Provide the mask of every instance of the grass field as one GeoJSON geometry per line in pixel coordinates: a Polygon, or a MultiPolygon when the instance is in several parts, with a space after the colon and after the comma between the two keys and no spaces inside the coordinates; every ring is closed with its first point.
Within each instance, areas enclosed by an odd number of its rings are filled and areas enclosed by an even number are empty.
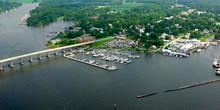
{"type": "Polygon", "coordinates": [[[210,33],[208,34],[207,34],[203,36],[198,40],[201,40],[202,42],[206,42],[206,40],[209,36],[214,35],[214,33],[210,33]]]}
{"type": "Polygon", "coordinates": [[[120,11],[129,10],[133,8],[134,7],[135,7],[145,4],[143,3],[125,3],[122,5],[117,6],[119,7],[111,7],[112,10],[120,11]]]}
{"type": "Polygon", "coordinates": [[[99,41],[92,44],[91,43],[91,47],[94,47],[99,46],[108,41],[113,40],[111,39],[106,39],[108,40],[99,41]]]}

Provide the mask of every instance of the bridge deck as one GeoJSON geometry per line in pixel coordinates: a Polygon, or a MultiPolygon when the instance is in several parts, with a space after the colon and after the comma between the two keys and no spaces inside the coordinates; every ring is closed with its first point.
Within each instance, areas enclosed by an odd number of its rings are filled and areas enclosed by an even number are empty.
{"type": "Polygon", "coordinates": [[[35,52],[27,54],[22,55],[9,58],[0,60],[0,63],[6,62],[22,58],[31,56],[40,54],[44,53],[53,52],[51,51],[56,51],[69,48],[80,46],[89,44],[94,43],[100,41],[111,39],[115,38],[113,37],[109,38],[106,38],[98,40],[87,42],[78,44],[70,45],[66,46],[53,49],[49,49],[35,52]]]}

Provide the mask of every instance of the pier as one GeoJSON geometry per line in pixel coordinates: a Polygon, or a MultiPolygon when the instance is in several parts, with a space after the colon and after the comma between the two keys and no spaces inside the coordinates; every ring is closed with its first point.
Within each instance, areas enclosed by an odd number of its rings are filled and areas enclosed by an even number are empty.
{"type": "Polygon", "coordinates": [[[83,63],[93,66],[103,69],[111,71],[116,70],[117,70],[117,67],[113,68],[114,67],[109,67],[101,65],[91,63],[87,61],[79,59],[75,57],[74,56],[73,58],[74,54],[64,54],[63,56],[66,58],[77,61],[83,63]]]}
{"type": "Polygon", "coordinates": [[[140,95],[136,96],[136,98],[142,98],[151,96],[156,95],[161,93],[165,93],[170,92],[177,91],[190,88],[194,87],[208,84],[216,82],[219,82],[220,80],[220,79],[215,79],[217,80],[213,80],[204,82],[191,85],[184,86],[177,88],[166,90],[161,92],[157,92],[148,94],[140,95]]]}
{"type": "Polygon", "coordinates": [[[31,63],[33,62],[33,58],[34,56],[38,56],[38,58],[36,59],[41,60],[42,58],[41,56],[44,54],[46,54],[46,57],[49,58],[50,58],[51,53],[54,53],[55,56],[58,56],[58,51],[60,51],[64,54],[66,49],[69,49],[70,53],[71,52],[73,47],[77,47],[85,45],[88,45],[96,42],[110,39],[114,39],[114,37],[110,37],[112,38],[106,38],[93,41],[82,43],[71,45],[57,48],[53,49],[49,49],[35,52],[31,53],[18,56],[13,57],[0,60],[0,71],[4,71],[3,64],[4,63],[10,62],[8,64],[8,65],[11,69],[12,68],[14,67],[13,62],[14,61],[19,59],[20,61],[20,63],[18,64],[22,65],[24,64],[22,60],[24,58],[29,58],[28,62],[29,61],[31,63]]]}

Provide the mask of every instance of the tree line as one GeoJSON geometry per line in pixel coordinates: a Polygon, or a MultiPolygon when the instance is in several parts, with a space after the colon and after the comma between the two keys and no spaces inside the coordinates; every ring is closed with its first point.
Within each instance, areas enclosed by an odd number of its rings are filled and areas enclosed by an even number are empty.
{"type": "Polygon", "coordinates": [[[13,8],[14,8],[18,7],[22,5],[21,3],[18,3],[6,1],[0,1],[0,12],[12,9],[13,8]]]}
{"type": "Polygon", "coordinates": [[[28,26],[34,26],[42,24],[45,25],[51,22],[55,21],[62,16],[64,20],[73,20],[76,24],[75,26],[71,26],[70,31],[60,35],[60,38],[75,38],[84,34],[89,34],[96,37],[97,39],[105,37],[110,36],[125,34],[132,39],[139,42],[140,47],[144,45],[148,49],[151,45],[162,46],[164,43],[160,36],[164,33],[171,35],[176,36],[180,34],[193,33],[197,28],[200,33],[205,29],[212,30],[218,33],[219,27],[220,26],[216,26],[215,20],[213,15],[208,13],[200,14],[194,12],[187,15],[180,15],[180,12],[189,10],[187,7],[177,7],[173,9],[171,8],[171,4],[155,3],[147,3],[142,6],[137,7],[127,10],[120,12],[111,11],[111,7],[105,8],[97,8],[101,5],[107,5],[104,3],[81,3],[83,2],[77,3],[68,2],[52,3],[47,2],[43,3],[39,7],[31,11],[31,17],[27,19],[28,26]],[[73,27],[80,27],[80,30],[74,30],[73,27]],[[173,16],[172,20],[165,17],[170,17],[173,16]],[[144,33],[139,31],[144,28],[144,33]]]}

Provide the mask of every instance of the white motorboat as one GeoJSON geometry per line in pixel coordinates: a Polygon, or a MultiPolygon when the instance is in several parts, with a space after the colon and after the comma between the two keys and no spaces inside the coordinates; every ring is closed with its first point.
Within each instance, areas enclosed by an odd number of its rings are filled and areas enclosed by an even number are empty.
{"type": "Polygon", "coordinates": [[[131,60],[127,60],[126,63],[131,63],[133,61],[131,60]]]}
{"type": "Polygon", "coordinates": [[[202,49],[198,49],[197,51],[198,53],[202,51],[202,49]]]}
{"type": "Polygon", "coordinates": [[[218,68],[220,68],[220,63],[219,65],[218,59],[215,58],[213,62],[213,67],[218,68]]]}
{"type": "Polygon", "coordinates": [[[99,55],[98,54],[94,54],[93,57],[98,57],[99,55]]]}
{"type": "Polygon", "coordinates": [[[89,55],[90,53],[91,52],[87,52],[86,55],[89,55]]]}
{"type": "Polygon", "coordinates": [[[92,64],[96,61],[93,60],[89,60],[89,63],[92,64]]]}
{"type": "Polygon", "coordinates": [[[78,50],[78,52],[83,53],[85,51],[82,49],[80,50],[78,50]]]}
{"type": "Polygon", "coordinates": [[[137,58],[140,58],[139,54],[138,56],[134,56],[137,58]]]}
{"type": "Polygon", "coordinates": [[[109,66],[106,64],[101,65],[102,67],[107,68],[109,66]]]}
{"type": "Polygon", "coordinates": [[[102,59],[103,60],[107,57],[104,56],[100,58],[102,59]]]}
{"type": "Polygon", "coordinates": [[[217,69],[216,70],[216,75],[220,75],[220,68],[219,68],[217,69]]]}
{"type": "Polygon", "coordinates": [[[108,67],[108,70],[117,70],[117,67],[115,66],[110,66],[112,67],[108,67]]]}

